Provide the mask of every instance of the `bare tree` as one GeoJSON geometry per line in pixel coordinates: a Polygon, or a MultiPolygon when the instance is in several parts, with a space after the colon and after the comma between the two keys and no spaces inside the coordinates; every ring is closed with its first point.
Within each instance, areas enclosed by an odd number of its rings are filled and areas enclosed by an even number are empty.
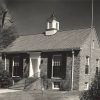
{"type": "Polygon", "coordinates": [[[2,7],[1,5],[0,10],[0,23],[1,21],[0,26],[0,49],[6,48],[6,47],[16,39],[17,35],[16,33],[17,33],[14,25],[11,17],[7,9],[2,7]]]}

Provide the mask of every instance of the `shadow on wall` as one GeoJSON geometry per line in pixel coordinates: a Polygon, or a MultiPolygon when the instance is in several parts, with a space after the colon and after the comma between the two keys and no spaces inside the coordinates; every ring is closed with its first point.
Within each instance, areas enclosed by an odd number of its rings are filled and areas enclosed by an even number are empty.
{"type": "Polygon", "coordinates": [[[90,85],[89,90],[81,92],[80,96],[80,100],[100,100],[100,71],[97,76],[96,74],[95,77],[92,83],[91,82],[91,87],[90,85]]]}

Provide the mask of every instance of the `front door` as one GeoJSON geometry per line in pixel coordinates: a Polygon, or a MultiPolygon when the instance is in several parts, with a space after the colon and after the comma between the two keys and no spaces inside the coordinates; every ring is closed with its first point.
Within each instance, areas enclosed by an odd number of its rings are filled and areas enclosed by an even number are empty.
{"type": "Polygon", "coordinates": [[[16,77],[20,77],[22,73],[21,69],[22,71],[21,66],[22,68],[21,64],[21,60],[19,56],[15,56],[13,59],[13,66],[12,67],[13,71],[13,75],[11,76],[16,77]]]}
{"type": "Polygon", "coordinates": [[[61,72],[62,60],[62,55],[53,55],[52,62],[52,77],[61,78],[61,72]]]}

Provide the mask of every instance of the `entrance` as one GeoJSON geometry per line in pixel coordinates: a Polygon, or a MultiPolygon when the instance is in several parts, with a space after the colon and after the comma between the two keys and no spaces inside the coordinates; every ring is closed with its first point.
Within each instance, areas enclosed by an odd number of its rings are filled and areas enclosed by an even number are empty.
{"type": "Polygon", "coordinates": [[[61,73],[60,75],[61,71],[62,61],[62,55],[53,55],[52,62],[52,77],[61,78],[61,73]]]}
{"type": "Polygon", "coordinates": [[[19,56],[15,57],[13,59],[13,67],[12,65],[13,69],[13,75],[11,76],[15,77],[13,76],[18,77],[20,76],[20,65],[19,60],[20,62],[19,56]]]}
{"type": "Polygon", "coordinates": [[[32,59],[32,63],[33,71],[34,75],[33,73],[34,77],[36,77],[38,76],[38,59],[32,59]]]}

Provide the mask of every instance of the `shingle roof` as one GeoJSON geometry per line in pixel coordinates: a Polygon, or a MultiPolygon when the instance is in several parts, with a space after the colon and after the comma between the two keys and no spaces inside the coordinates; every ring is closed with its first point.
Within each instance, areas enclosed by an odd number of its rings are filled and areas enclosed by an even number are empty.
{"type": "Polygon", "coordinates": [[[74,30],[66,31],[58,32],[55,34],[51,36],[47,36],[43,34],[30,35],[22,36],[21,36],[15,40],[12,44],[5,49],[4,52],[17,52],[32,51],[37,51],[52,50],[60,50],[67,49],[76,48],[80,48],[81,46],[84,42],[91,32],[91,28],[87,28],[89,29],[84,29],[74,30]]]}

